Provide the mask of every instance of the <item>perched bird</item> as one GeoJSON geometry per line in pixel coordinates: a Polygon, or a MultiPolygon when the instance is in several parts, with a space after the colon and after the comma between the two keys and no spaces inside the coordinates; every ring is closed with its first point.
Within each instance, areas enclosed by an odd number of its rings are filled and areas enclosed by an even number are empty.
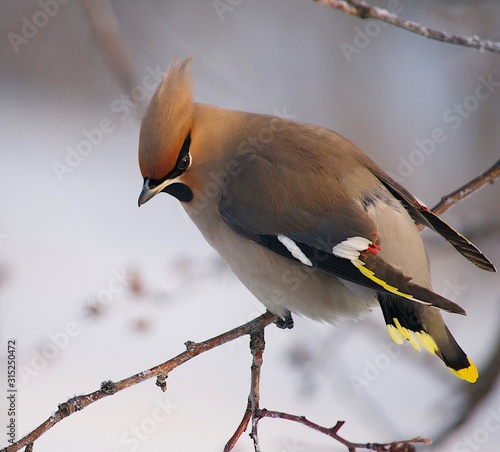
{"type": "Polygon", "coordinates": [[[440,310],[461,314],[466,314],[460,306],[432,291],[427,256],[415,223],[421,223],[439,233],[468,259],[482,269],[496,271],[490,261],[467,239],[448,225],[385,173],[349,140],[331,130],[267,115],[228,110],[193,101],[190,57],[171,65],[152,98],[141,124],[139,144],[139,165],[145,183],[139,198],[140,206],[160,192],[165,192],[177,198],[210,245],[217,251],[245,286],[272,312],[282,319],[282,327],[293,325],[290,312],[332,323],[341,318],[356,317],[375,304],[380,305],[391,338],[399,344],[407,340],[418,350],[423,348],[439,357],[455,375],[470,382],[476,381],[478,374],[476,367],[459,346],[443,321],[440,310]]]}

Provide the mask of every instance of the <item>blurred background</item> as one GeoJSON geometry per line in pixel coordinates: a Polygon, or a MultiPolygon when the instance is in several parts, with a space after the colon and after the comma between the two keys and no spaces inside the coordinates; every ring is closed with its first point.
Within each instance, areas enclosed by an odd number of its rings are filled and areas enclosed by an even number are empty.
{"type": "MultiPolygon", "coordinates": [[[[0,370],[7,367],[7,339],[15,339],[17,359],[17,431],[18,439],[43,421],[67,398],[96,390],[103,380],[120,380],[183,352],[185,340],[202,341],[263,313],[262,305],[240,284],[188,220],[177,200],[161,195],[138,210],[137,200],[142,184],[136,158],[140,118],[164,70],[175,59],[194,54],[196,100],[225,107],[282,116],[328,127],[348,137],[414,194],[430,206],[492,165],[500,155],[500,55],[431,41],[390,26],[355,18],[309,0],[131,1],[15,0],[0,3],[0,123],[2,142],[0,173],[0,370]]],[[[356,442],[380,442],[423,436],[443,440],[424,450],[449,451],[497,451],[500,440],[500,392],[496,382],[498,371],[500,281],[498,275],[481,272],[456,253],[444,240],[425,230],[435,290],[465,307],[469,317],[445,316],[451,330],[485,377],[473,386],[454,378],[437,358],[391,342],[379,309],[360,320],[335,327],[297,318],[293,331],[268,327],[262,380],[261,405],[267,408],[299,414],[327,427],[345,419],[342,435],[356,442]],[[456,421],[462,426],[443,436],[456,421]]],[[[151,380],[103,400],[58,424],[35,443],[35,451],[220,451],[242,418],[248,393],[251,358],[246,337],[198,357],[170,374],[165,395],[151,380]]],[[[434,29],[500,41],[500,9],[496,1],[393,1],[375,3],[434,29]]],[[[499,183],[483,188],[442,216],[477,244],[498,267],[500,263],[499,183]]],[[[265,419],[259,424],[264,451],[329,451],[346,449],[320,434],[285,421],[265,419]]],[[[253,451],[250,439],[244,434],[234,451],[253,451]]],[[[0,448],[7,445],[6,428],[1,427],[0,448]]],[[[0,419],[7,426],[7,410],[2,401],[0,419]]],[[[0,375],[0,387],[6,388],[6,370],[0,375]]]]}

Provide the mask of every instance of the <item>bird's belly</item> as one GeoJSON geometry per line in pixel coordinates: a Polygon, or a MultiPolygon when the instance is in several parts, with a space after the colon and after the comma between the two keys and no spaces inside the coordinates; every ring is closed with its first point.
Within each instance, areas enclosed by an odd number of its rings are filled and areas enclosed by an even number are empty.
{"type": "Polygon", "coordinates": [[[243,284],[272,312],[278,315],[284,315],[287,310],[313,319],[334,323],[340,320],[359,316],[376,303],[376,292],[358,285],[355,291],[350,291],[355,285],[345,284],[337,278],[303,264],[287,259],[256,243],[241,237],[232,231],[227,225],[217,218],[210,219],[207,215],[192,215],[190,209],[186,207],[187,212],[201,231],[207,241],[220,255],[243,284]]]}
{"type": "Polygon", "coordinates": [[[278,315],[283,315],[287,310],[313,319],[334,323],[345,318],[356,317],[366,311],[369,306],[376,302],[376,293],[359,285],[355,294],[350,290],[337,278],[300,263],[285,258],[257,244],[249,242],[245,256],[242,260],[230,255],[221,254],[236,275],[249,290],[272,312],[278,315]]]}

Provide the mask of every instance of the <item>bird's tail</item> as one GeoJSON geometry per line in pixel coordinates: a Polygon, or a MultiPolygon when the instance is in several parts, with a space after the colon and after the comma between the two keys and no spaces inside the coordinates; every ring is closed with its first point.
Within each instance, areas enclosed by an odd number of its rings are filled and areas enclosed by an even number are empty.
{"type": "Polygon", "coordinates": [[[453,374],[473,384],[478,379],[478,372],[476,367],[460,347],[445,324],[439,311],[435,308],[416,303],[393,295],[379,294],[379,300],[390,337],[398,344],[402,344],[406,338],[413,347],[419,351],[423,348],[432,354],[436,354],[445,364],[453,374]]]}

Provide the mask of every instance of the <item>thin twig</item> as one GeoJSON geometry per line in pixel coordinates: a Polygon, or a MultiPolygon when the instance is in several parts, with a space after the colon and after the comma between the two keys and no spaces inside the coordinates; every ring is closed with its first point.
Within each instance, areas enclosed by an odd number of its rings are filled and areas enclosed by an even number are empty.
{"type": "Polygon", "coordinates": [[[250,420],[252,416],[252,402],[249,396],[247,406],[242,419],[235,432],[226,444],[224,448],[224,452],[230,452],[234,447],[243,433],[245,432],[248,426],[250,420]]]}
{"type": "Polygon", "coordinates": [[[243,325],[200,343],[189,342],[188,349],[170,360],[127,378],[116,382],[107,381],[101,385],[101,389],[89,394],[74,397],[59,405],[57,411],[33,431],[13,444],[1,450],[1,452],[14,452],[31,443],[63,419],[74,413],[83,409],[90,404],[107,396],[112,395],[129,387],[156,376],[160,375],[164,376],[177,367],[200,354],[245,335],[252,333],[256,330],[260,330],[277,320],[277,316],[267,311],[262,315],[243,325]]]}
{"type": "Polygon", "coordinates": [[[488,51],[496,53],[500,53],[500,42],[480,39],[478,36],[460,36],[449,33],[431,29],[418,23],[408,20],[403,19],[383,8],[373,6],[361,0],[314,0],[315,2],[326,5],[363,19],[376,19],[430,39],[452,44],[479,49],[483,51],[488,51]]]}
{"type": "Polygon", "coordinates": [[[368,450],[380,451],[393,450],[409,450],[402,447],[407,446],[417,443],[429,444],[431,443],[430,439],[418,437],[410,440],[398,441],[380,444],[378,443],[356,443],[349,441],[338,435],[338,432],[345,423],[345,421],[338,421],[334,426],[329,428],[321,426],[309,420],[303,416],[299,416],[281,412],[263,409],[257,413],[259,419],[264,417],[284,419],[290,421],[296,422],[326,435],[341,443],[347,447],[349,451],[353,452],[360,448],[368,450]]]}
{"type": "MultiPolygon", "coordinates": [[[[448,195],[442,197],[440,201],[431,209],[437,215],[442,214],[455,204],[477,191],[488,183],[493,184],[500,176],[500,159],[487,170],[448,195]]],[[[418,224],[417,226],[419,230],[423,230],[425,226],[418,224]]]]}
{"type": "Polygon", "coordinates": [[[496,179],[500,177],[500,159],[486,171],[470,181],[466,184],[448,195],[442,197],[440,202],[433,207],[433,212],[439,215],[453,205],[481,188],[488,183],[494,183],[496,179]]]}

